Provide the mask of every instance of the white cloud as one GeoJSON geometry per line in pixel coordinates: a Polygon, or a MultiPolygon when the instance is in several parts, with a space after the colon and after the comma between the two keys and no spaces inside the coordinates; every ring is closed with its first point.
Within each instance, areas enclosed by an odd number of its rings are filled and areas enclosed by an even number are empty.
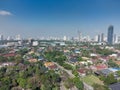
{"type": "Polygon", "coordinates": [[[12,13],[8,11],[2,10],[0,10],[0,15],[3,16],[8,16],[12,15],[12,13]]]}

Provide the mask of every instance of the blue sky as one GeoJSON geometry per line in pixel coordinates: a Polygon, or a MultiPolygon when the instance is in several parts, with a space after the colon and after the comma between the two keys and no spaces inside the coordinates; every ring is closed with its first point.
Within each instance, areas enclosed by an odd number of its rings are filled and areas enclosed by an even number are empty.
{"type": "Polygon", "coordinates": [[[0,0],[0,34],[2,34],[6,36],[12,36],[18,34],[19,34],[24,37],[32,37],[51,36],[59,36],[61,37],[65,35],[72,37],[73,36],[77,36],[77,32],[78,30],[82,32],[84,36],[85,35],[95,36],[94,35],[104,32],[103,33],[107,34],[107,29],[110,24],[114,25],[115,32],[119,35],[120,31],[120,0],[0,0]]]}

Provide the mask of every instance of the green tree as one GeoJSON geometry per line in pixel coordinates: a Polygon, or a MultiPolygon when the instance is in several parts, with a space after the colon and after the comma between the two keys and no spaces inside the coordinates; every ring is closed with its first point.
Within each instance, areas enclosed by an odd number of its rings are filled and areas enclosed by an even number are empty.
{"type": "Polygon", "coordinates": [[[117,74],[120,78],[120,71],[117,71],[117,74]]]}
{"type": "Polygon", "coordinates": [[[2,84],[5,85],[10,85],[12,81],[10,77],[7,76],[7,77],[2,78],[2,84]]]}
{"type": "Polygon", "coordinates": [[[24,61],[21,55],[19,55],[15,57],[15,61],[17,64],[21,63],[25,62],[24,61]]]}
{"type": "Polygon", "coordinates": [[[65,87],[68,89],[72,88],[73,86],[74,88],[74,82],[72,78],[68,78],[65,82],[65,87]]]}
{"type": "Polygon", "coordinates": [[[37,90],[37,88],[40,89],[40,84],[39,80],[35,77],[30,77],[32,78],[28,78],[27,83],[27,87],[33,90],[37,90]]]}
{"type": "Polygon", "coordinates": [[[12,82],[12,87],[14,87],[18,85],[17,80],[13,79],[12,82]]]}
{"type": "Polygon", "coordinates": [[[115,75],[111,74],[107,76],[104,81],[107,85],[112,84],[117,82],[117,81],[114,76],[115,75]]]}
{"type": "Polygon", "coordinates": [[[27,52],[28,54],[28,49],[26,48],[22,49],[21,48],[18,52],[18,54],[22,55],[22,56],[26,54],[27,52]]]}
{"type": "Polygon", "coordinates": [[[75,77],[74,79],[73,77],[73,81],[75,85],[79,90],[83,90],[83,88],[84,86],[82,81],[80,81],[79,77],[75,77]]]}
{"type": "Polygon", "coordinates": [[[75,76],[79,76],[78,72],[76,71],[78,70],[73,70],[72,72],[75,76]]]}
{"type": "Polygon", "coordinates": [[[108,90],[110,89],[106,86],[97,84],[93,84],[93,86],[94,90],[108,90]]]}
{"type": "Polygon", "coordinates": [[[10,86],[6,85],[4,85],[0,87],[0,90],[10,90],[10,86]]]}
{"type": "Polygon", "coordinates": [[[113,60],[109,60],[108,64],[110,68],[111,67],[119,67],[113,60]]]}
{"type": "Polygon", "coordinates": [[[65,63],[64,62],[62,66],[66,69],[69,70],[73,70],[73,67],[69,64],[65,63]]]}
{"type": "Polygon", "coordinates": [[[17,82],[19,85],[20,86],[23,88],[25,88],[27,83],[27,80],[22,78],[18,78],[17,81],[17,82]]]}

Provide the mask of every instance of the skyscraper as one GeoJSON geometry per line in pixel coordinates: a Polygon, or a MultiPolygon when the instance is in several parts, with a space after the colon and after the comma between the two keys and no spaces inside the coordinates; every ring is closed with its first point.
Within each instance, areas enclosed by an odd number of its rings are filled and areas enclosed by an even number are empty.
{"type": "Polygon", "coordinates": [[[98,36],[98,41],[100,44],[100,33],[98,36]]]}
{"type": "Polygon", "coordinates": [[[116,43],[117,41],[117,37],[115,33],[114,36],[114,41],[113,39],[114,42],[112,43],[116,43]]]}
{"type": "Polygon", "coordinates": [[[4,39],[3,35],[0,35],[0,40],[4,40],[4,39]]]}
{"type": "Polygon", "coordinates": [[[101,42],[104,42],[104,33],[102,33],[101,36],[101,42]]]}
{"type": "Polygon", "coordinates": [[[15,40],[21,40],[21,36],[20,35],[16,35],[15,40]]]}
{"type": "Polygon", "coordinates": [[[67,36],[64,36],[63,39],[65,42],[67,40],[67,36]]]}
{"type": "Polygon", "coordinates": [[[107,39],[108,44],[111,45],[113,44],[113,29],[114,29],[112,25],[111,24],[108,28],[108,32],[107,39]]]}
{"type": "Polygon", "coordinates": [[[117,40],[119,44],[120,42],[120,36],[118,36],[118,40],[117,40]]]}
{"type": "Polygon", "coordinates": [[[78,32],[78,41],[80,42],[82,39],[82,34],[79,30],[78,32]]]}

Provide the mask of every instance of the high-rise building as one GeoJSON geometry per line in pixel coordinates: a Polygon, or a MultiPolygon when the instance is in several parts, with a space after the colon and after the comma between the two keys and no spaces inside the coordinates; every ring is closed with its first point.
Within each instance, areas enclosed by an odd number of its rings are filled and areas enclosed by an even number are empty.
{"type": "Polygon", "coordinates": [[[102,33],[101,36],[101,42],[104,42],[104,33],[102,33]]]}
{"type": "Polygon", "coordinates": [[[120,43],[120,36],[118,36],[118,38],[117,42],[120,43]]]}
{"type": "Polygon", "coordinates": [[[97,34],[94,38],[94,41],[97,42],[98,42],[98,36],[97,34]]]}
{"type": "Polygon", "coordinates": [[[63,39],[65,42],[67,40],[67,36],[64,36],[63,39]]]}
{"type": "Polygon", "coordinates": [[[98,35],[98,42],[100,42],[100,35],[98,35]]]}
{"type": "Polygon", "coordinates": [[[4,40],[4,39],[3,35],[0,35],[0,40],[4,40]]]}
{"type": "Polygon", "coordinates": [[[82,41],[82,34],[79,30],[78,32],[78,40],[81,41],[82,41]]]}
{"type": "Polygon", "coordinates": [[[108,28],[108,29],[107,42],[110,46],[111,45],[113,44],[113,29],[114,29],[112,25],[111,24],[108,28]]]}
{"type": "Polygon", "coordinates": [[[20,35],[16,35],[15,40],[21,40],[21,36],[20,35]]]}
{"type": "Polygon", "coordinates": [[[7,40],[12,40],[11,36],[9,36],[8,35],[7,40]]]}
{"type": "Polygon", "coordinates": [[[114,42],[112,43],[116,43],[117,41],[117,37],[115,33],[114,36],[114,41],[113,39],[114,42]]]}

